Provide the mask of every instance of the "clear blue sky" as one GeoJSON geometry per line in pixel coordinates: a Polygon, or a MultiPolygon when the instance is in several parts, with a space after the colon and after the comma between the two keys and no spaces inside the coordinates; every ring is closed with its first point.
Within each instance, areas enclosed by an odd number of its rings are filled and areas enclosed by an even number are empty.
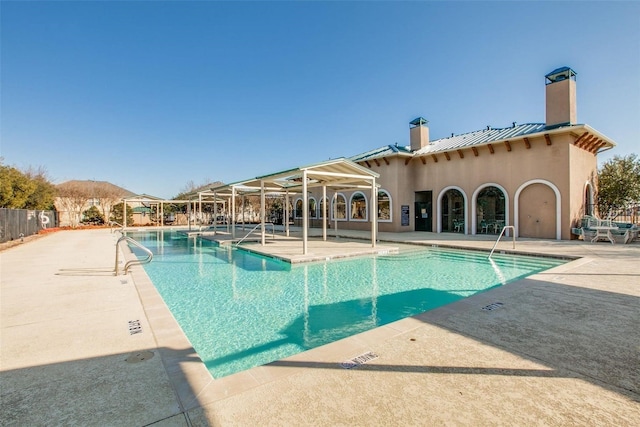
{"type": "Polygon", "coordinates": [[[618,142],[618,146],[601,156],[601,162],[615,155],[640,154],[640,2],[233,2],[197,1],[156,2],[140,1],[39,2],[1,1],[1,152],[5,164],[22,168],[43,166],[55,184],[71,179],[105,180],[133,191],[169,198],[175,196],[189,182],[223,181],[230,182],[339,157],[346,157],[391,143],[408,144],[408,122],[419,115],[429,119],[431,139],[493,126],[545,121],[544,74],[566,64],[577,72],[578,119],[618,142]]]}

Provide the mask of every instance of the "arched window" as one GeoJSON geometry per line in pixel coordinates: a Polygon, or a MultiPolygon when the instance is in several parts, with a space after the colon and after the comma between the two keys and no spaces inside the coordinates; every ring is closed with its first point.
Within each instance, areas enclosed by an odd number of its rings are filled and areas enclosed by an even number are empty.
{"type": "Polygon", "coordinates": [[[367,220],[368,216],[367,207],[367,202],[364,194],[360,192],[356,192],[351,196],[350,207],[350,219],[358,221],[359,220],[363,221],[367,220]]]}
{"type": "Polygon", "coordinates": [[[315,198],[311,198],[308,200],[309,208],[308,210],[309,214],[309,218],[313,219],[316,218],[317,218],[317,206],[315,198]]]}
{"type": "MultiPolygon", "coordinates": [[[[319,202],[318,218],[324,218],[324,209],[326,205],[326,198],[321,198],[319,202]]],[[[330,215],[327,216],[330,217],[330,215]]]]}
{"type": "Polygon", "coordinates": [[[479,191],[476,201],[476,221],[477,233],[499,233],[506,223],[506,199],[502,190],[496,186],[490,185],[479,191]]]}
{"type": "Polygon", "coordinates": [[[297,218],[302,218],[303,216],[303,203],[302,199],[297,199],[295,204],[295,208],[294,217],[297,218]]]}
{"type": "Polygon", "coordinates": [[[594,208],[595,206],[593,200],[594,200],[593,193],[593,189],[590,183],[587,183],[585,186],[584,207],[583,208],[584,214],[590,216],[594,215],[594,208]]]}
{"type": "Polygon", "coordinates": [[[440,200],[441,224],[441,230],[447,232],[457,232],[465,234],[466,233],[465,220],[465,201],[463,193],[458,188],[450,188],[442,195],[440,200]]]}
{"type": "Polygon", "coordinates": [[[389,193],[385,190],[378,190],[378,221],[390,222],[392,221],[391,212],[391,198],[389,193]]]}
{"type": "Polygon", "coordinates": [[[336,194],[332,200],[331,219],[344,220],[346,219],[346,200],[343,194],[336,194]]]}

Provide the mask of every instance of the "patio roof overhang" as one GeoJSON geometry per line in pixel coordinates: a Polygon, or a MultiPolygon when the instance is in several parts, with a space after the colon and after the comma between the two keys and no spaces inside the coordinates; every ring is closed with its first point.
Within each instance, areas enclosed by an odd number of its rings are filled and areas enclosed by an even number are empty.
{"type": "Polygon", "coordinates": [[[244,194],[260,193],[264,187],[264,192],[281,194],[288,193],[300,193],[304,184],[304,177],[306,177],[306,185],[307,189],[325,186],[345,188],[370,188],[371,182],[379,178],[379,174],[352,161],[344,158],[340,158],[301,167],[282,171],[211,188],[210,191],[219,194],[229,194],[234,188],[237,195],[244,194]]]}
{"type": "MultiPolygon", "coordinates": [[[[345,158],[339,158],[305,166],[260,176],[237,182],[214,187],[209,190],[215,197],[224,196],[231,198],[231,209],[235,212],[235,196],[244,195],[261,195],[261,221],[262,245],[265,245],[265,207],[264,198],[268,196],[286,196],[297,194],[303,194],[303,206],[307,206],[309,189],[322,187],[323,191],[323,198],[326,198],[326,189],[330,188],[371,190],[372,196],[372,203],[371,212],[377,212],[377,189],[376,180],[381,175],[345,158]]],[[[307,254],[308,228],[309,224],[307,209],[303,209],[303,254],[307,254]]],[[[372,220],[372,244],[375,248],[377,221],[372,220]]],[[[326,239],[326,215],[323,215],[323,239],[326,239]]],[[[288,221],[285,222],[288,236],[288,221]]],[[[288,208],[287,202],[284,207],[288,208]]]]}

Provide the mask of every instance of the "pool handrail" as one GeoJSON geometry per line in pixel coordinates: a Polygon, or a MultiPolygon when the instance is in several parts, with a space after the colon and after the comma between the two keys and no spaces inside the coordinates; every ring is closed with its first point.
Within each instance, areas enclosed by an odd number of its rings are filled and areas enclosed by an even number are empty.
{"type": "Polygon", "coordinates": [[[129,268],[133,265],[140,265],[148,263],[152,261],[153,257],[153,253],[147,248],[143,245],[132,238],[125,235],[122,235],[118,240],[116,244],[115,267],[115,276],[118,276],[119,272],[118,266],[119,266],[119,243],[125,240],[130,243],[136,246],[142,250],[147,253],[147,258],[143,259],[136,259],[128,261],[124,266],[124,274],[126,275],[129,268]]]}
{"type": "Polygon", "coordinates": [[[113,221],[113,220],[109,222],[111,233],[115,232],[114,231],[114,225],[117,225],[119,228],[118,232],[119,231],[123,232],[124,230],[124,226],[116,221],[113,221]]]}
{"type": "MultiPolygon", "coordinates": [[[[259,227],[263,224],[259,223],[251,229],[247,234],[236,242],[236,246],[240,245],[249,235],[259,227]]],[[[271,225],[272,227],[272,234],[274,240],[275,238],[275,223],[271,222],[266,222],[265,225],[271,225]]]]}
{"type": "Polygon", "coordinates": [[[491,257],[502,236],[504,235],[506,229],[510,229],[513,230],[513,236],[512,234],[513,240],[513,247],[511,248],[515,249],[515,244],[516,240],[515,233],[515,228],[514,226],[506,225],[505,227],[504,225],[488,257],[488,259],[491,259],[491,257]]]}

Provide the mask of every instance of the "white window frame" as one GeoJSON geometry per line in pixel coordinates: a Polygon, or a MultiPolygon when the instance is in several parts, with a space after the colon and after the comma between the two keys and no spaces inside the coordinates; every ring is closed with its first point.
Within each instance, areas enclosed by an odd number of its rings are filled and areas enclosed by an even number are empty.
{"type": "Polygon", "coordinates": [[[348,204],[349,212],[349,216],[348,214],[349,221],[356,222],[364,222],[368,221],[369,213],[369,203],[367,198],[365,194],[360,191],[355,191],[351,196],[349,200],[349,206],[348,204]],[[357,195],[361,195],[363,197],[365,206],[365,213],[364,218],[354,218],[353,215],[352,208],[353,200],[357,195]]]}
{"type": "Polygon", "coordinates": [[[378,196],[377,194],[378,200],[378,209],[380,209],[380,193],[385,193],[387,196],[389,200],[389,219],[380,219],[378,214],[378,221],[381,222],[389,223],[393,222],[393,209],[392,198],[390,192],[384,189],[380,188],[379,190],[378,188],[378,196]]]}
{"type": "Polygon", "coordinates": [[[332,221],[347,221],[349,212],[348,211],[347,200],[346,196],[342,193],[337,193],[337,194],[331,197],[330,213],[330,217],[332,221]],[[344,200],[345,212],[344,210],[345,216],[345,218],[336,218],[334,214],[335,210],[334,206],[337,201],[340,196],[344,200]]]}

